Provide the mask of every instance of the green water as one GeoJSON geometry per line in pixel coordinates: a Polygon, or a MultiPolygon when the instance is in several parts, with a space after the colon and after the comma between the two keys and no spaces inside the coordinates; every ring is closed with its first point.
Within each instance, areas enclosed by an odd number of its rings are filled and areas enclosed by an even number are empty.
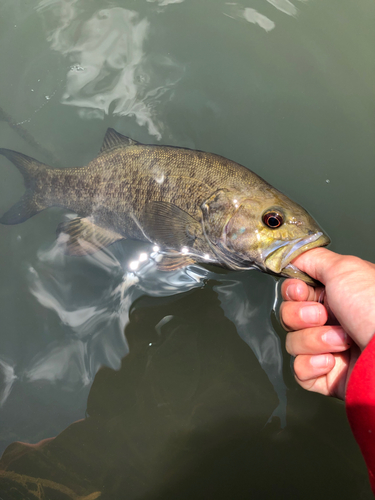
{"type": "MultiPolygon", "coordinates": [[[[275,278],[255,272],[236,273],[196,267],[164,275],[147,262],[136,274],[128,272],[130,262],[149,249],[135,242],[122,242],[91,258],[66,258],[55,241],[55,229],[65,216],[60,210],[50,209],[18,226],[0,226],[0,453],[7,449],[0,463],[0,496],[3,500],[35,497],[37,477],[47,499],[63,499],[89,496],[113,500],[317,498],[372,499],[365,466],[347,423],[343,403],[303,391],[294,381],[284,343],[285,334],[275,317],[275,278]],[[46,438],[56,438],[33,449],[14,442],[35,444],[46,438]]],[[[374,3],[369,0],[302,0],[257,0],[237,3],[208,0],[108,1],[80,0],[0,0],[0,146],[23,152],[53,166],[83,166],[97,154],[108,126],[141,142],[177,145],[218,153],[247,166],[310,211],[332,239],[331,249],[374,261],[375,110],[374,3]]],[[[9,208],[24,191],[20,174],[0,156],[0,214],[9,208]]]]}

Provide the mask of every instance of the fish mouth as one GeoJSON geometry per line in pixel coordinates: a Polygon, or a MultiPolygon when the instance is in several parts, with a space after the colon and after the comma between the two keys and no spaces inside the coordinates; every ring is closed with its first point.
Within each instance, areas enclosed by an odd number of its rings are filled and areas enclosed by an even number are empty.
{"type": "Polygon", "coordinates": [[[309,276],[290,263],[290,262],[303,253],[308,250],[319,247],[326,246],[330,243],[329,237],[321,231],[319,231],[310,236],[296,240],[292,244],[289,242],[279,242],[277,249],[270,248],[271,251],[268,254],[265,259],[266,268],[273,273],[288,277],[292,277],[301,279],[307,283],[316,285],[316,282],[309,276]]]}

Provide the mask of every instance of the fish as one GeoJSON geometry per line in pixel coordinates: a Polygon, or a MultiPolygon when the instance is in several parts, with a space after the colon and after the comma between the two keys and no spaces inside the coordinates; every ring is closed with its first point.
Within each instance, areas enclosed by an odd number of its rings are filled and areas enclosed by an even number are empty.
{"type": "Polygon", "coordinates": [[[6,225],[19,224],[49,207],[59,207],[75,214],[73,218],[58,225],[57,234],[68,255],[77,256],[90,255],[124,238],[149,242],[159,249],[157,265],[160,270],[168,271],[182,268],[194,263],[218,265],[231,270],[256,269],[277,276],[298,278],[313,286],[315,281],[292,264],[293,259],[307,250],[329,244],[330,240],[309,213],[245,166],[213,153],[172,146],[142,144],[109,128],[97,157],[83,167],[53,168],[23,154],[0,147],[0,153],[16,166],[24,178],[25,192],[19,201],[0,218],[0,223],[6,225]]]}

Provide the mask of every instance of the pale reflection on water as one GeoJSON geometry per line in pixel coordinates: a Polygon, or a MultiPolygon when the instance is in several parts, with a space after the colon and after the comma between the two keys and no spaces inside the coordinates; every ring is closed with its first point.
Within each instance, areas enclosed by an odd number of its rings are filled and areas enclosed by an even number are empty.
{"type": "MultiPolygon", "coordinates": [[[[276,26],[275,21],[266,16],[263,12],[258,11],[252,7],[245,7],[241,3],[233,2],[225,2],[225,8],[224,15],[236,20],[243,19],[262,28],[267,32],[273,30],[276,26]]],[[[268,0],[266,1],[279,11],[293,17],[297,17],[298,13],[297,7],[289,0],[268,0]]],[[[309,0],[297,0],[306,3],[309,0]]]]}
{"type": "MultiPolygon", "coordinates": [[[[69,61],[70,67],[67,73],[65,90],[61,101],[64,105],[77,106],[80,118],[102,118],[109,114],[121,116],[134,116],[138,125],[147,127],[148,133],[160,140],[164,125],[157,117],[156,109],[162,96],[172,88],[181,78],[184,72],[184,66],[173,61],[168,55],[146,54],[144,47],[150,31],[150,22],[134,11],[118,7],[103,9],[82,15],[82,3],[75,0],[59,3],[49,0],[42,0],[36,8],[48,25],[48,39],[52,49],[60,53],[69,61]]],[[[159,5],[167,5],[168,1],[159,5]]]]}
{"type": "Polygon", "coordinates": [[[146,0],[151,3],[154,2],[158,3],[159,6],[166,6],[170,4],[182,3],[185,0],[146,0]]]}
{"type": "Polygon", "coordinates": [[[267,3],[268,2],[279,10],[284,13],[292,16],[296,16],[297,14],[297,9],[293,3],[288,0],[267,0],[267,3]]]}
{"type": "Polygon", "coordinates": [[[14,382],[17,378],[15,372],[14,363],[10,364],[5,361],[0,359],[0,372],[2,381],[1,385],[0,394],[0,408],[8,397],[11,391],[14,382]]]}
{"type": "MultiPolygon", "coordinates": [[[[54,312],[60,320],[64,334],[50,341],[17,377],[27,383],[42,380],[51,384],[58,382],[60,388],[71,390],[91,384],[98,370],[103,365],[118,370],[129,349],[124,330],[129,321],[129,312],[134,302],[141,296],[166,297],[203,287],[208,280],[215,280],[214,290],[217,294],[222,308],[227,318],[234,323],[240,336],[252,350],[269,379],[279,399],[279,405],[274,413],[280,418],[281,426],[285,426],[286,391],[282,375],[282,356],[280,342],[272,327],[270,317],[273,307],[274,295],[270,286],[269,293],[262,296],[256,294],[248,273],[238,273],[218,274],[194,264],[178,271],[164,272],[157,269],[156,262],[160,254],[157,247],[145,246],[130,256],[122,252],[122,247],[114,254],[110,248],[79,260],[93,275],[106,274],[105,287],[98,286],[85,296],[81,293],[77,296],[74,289],[75,278],[69,270],[69,264],[77,261],[64,255],[64,242],[60,238],[49,250],[39,250],[37,263],[29,269],[29,287],[31,293],[40,305],[54,312]]],[[[9,394],[16,376],[11,365],[2,364],[3,371],[7,374],[0,402],[4,403],[9,394]]],[[[168,314],[154,328],[160,334],[162,327],[174,317],[168,314]]]]}

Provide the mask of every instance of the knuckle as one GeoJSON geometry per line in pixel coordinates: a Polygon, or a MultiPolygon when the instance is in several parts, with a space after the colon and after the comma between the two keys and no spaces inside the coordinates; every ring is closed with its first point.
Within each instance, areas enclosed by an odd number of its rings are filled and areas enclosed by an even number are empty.
{"type": "Polygon", "coordinates": [[[346,273],[350,271],[356,270],[363,267],[363,260],[357,257],[353,256],[341,256],[332,266],[332,270],[335,274],[339,274],[346,273]]]}

